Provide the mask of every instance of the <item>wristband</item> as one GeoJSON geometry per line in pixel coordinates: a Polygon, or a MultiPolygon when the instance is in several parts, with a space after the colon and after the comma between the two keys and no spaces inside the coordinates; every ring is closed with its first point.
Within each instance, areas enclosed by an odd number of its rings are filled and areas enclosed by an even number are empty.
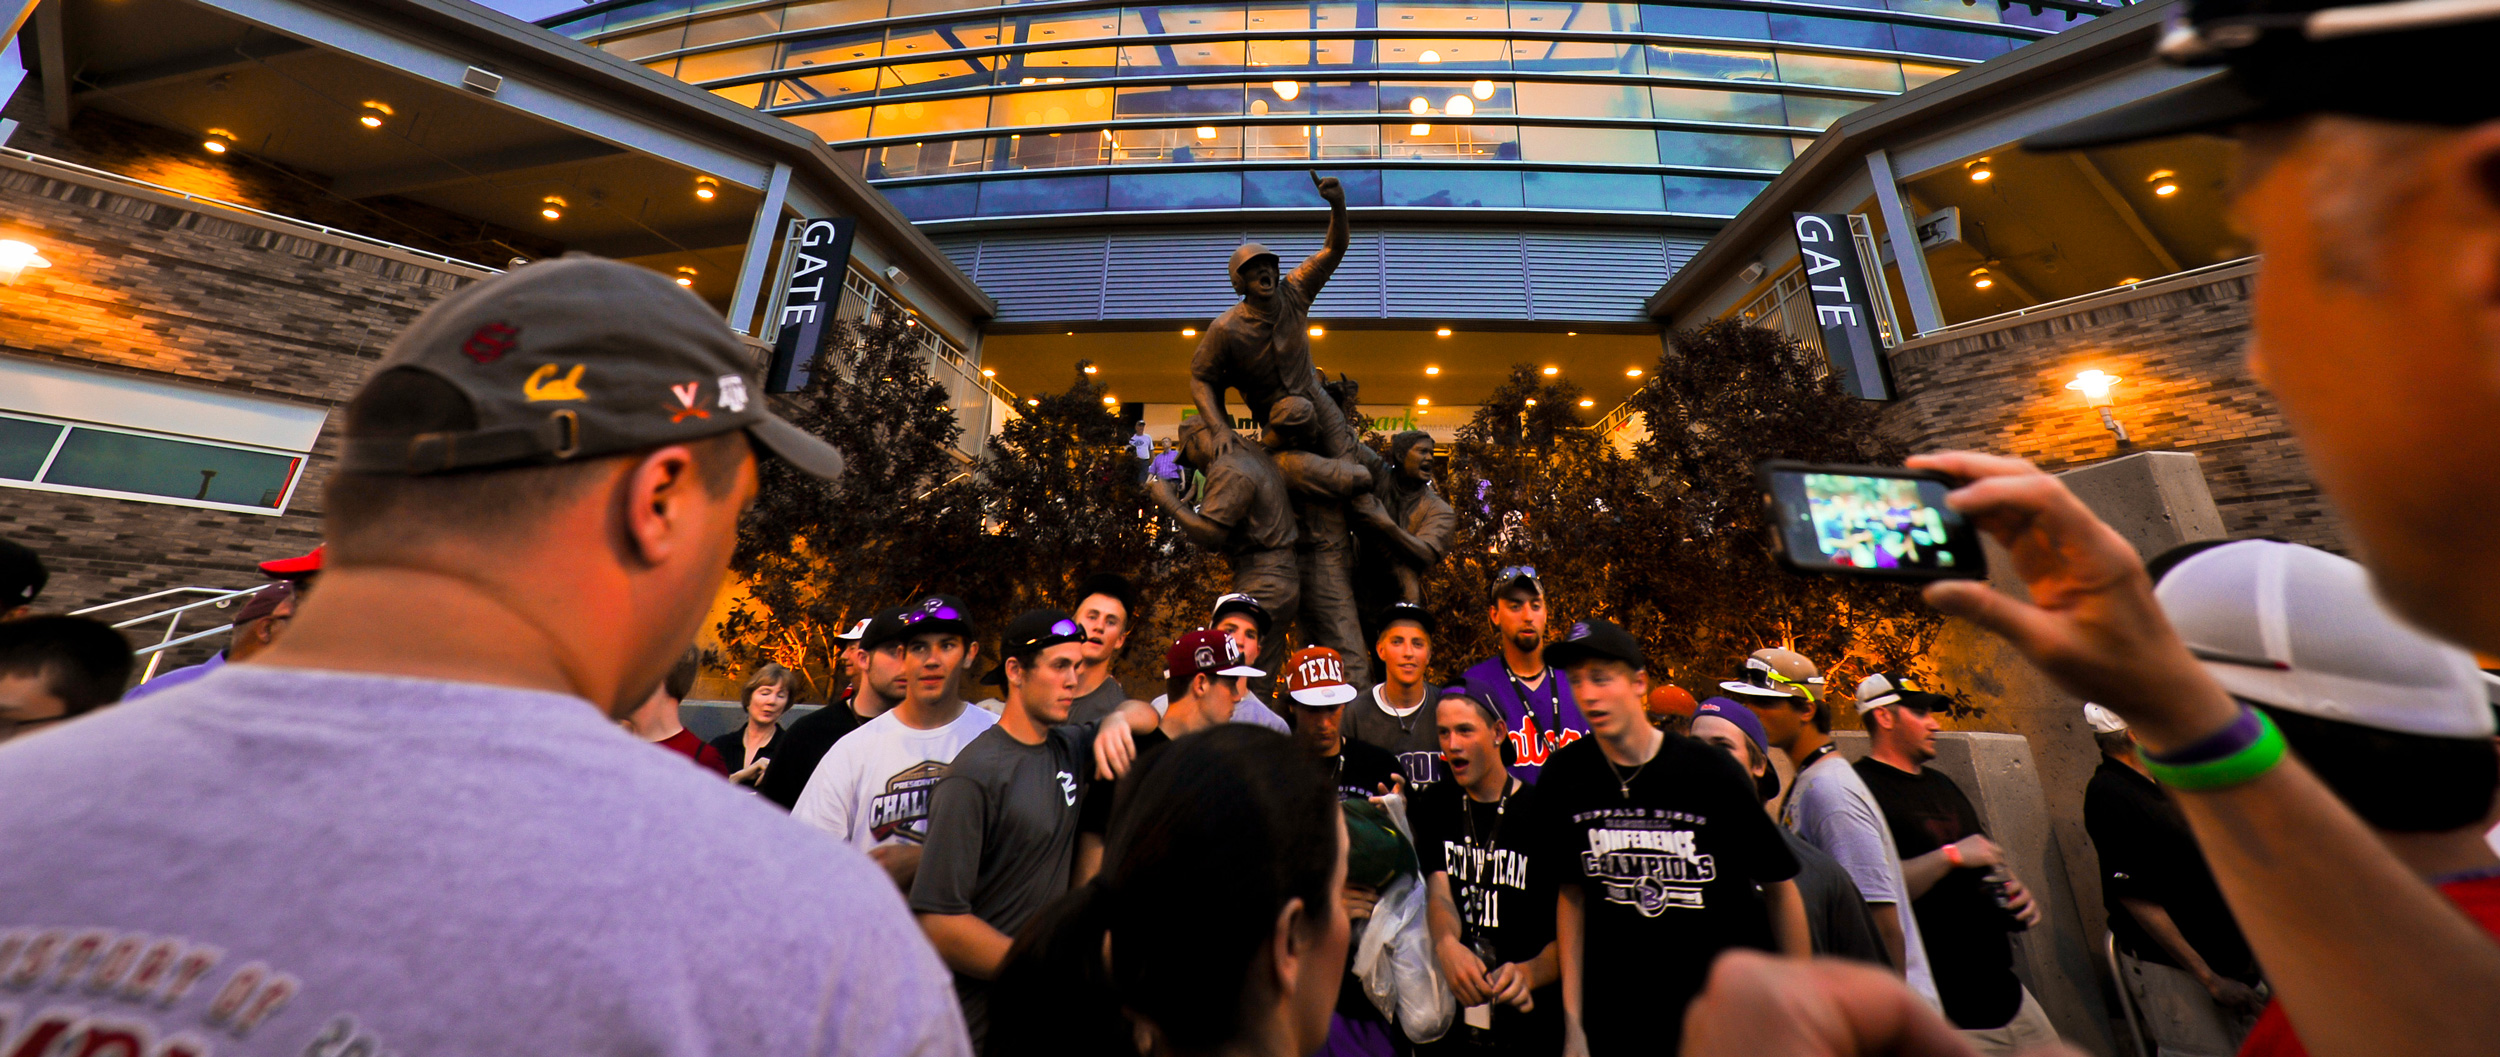
{"type": "Polygon", "coordinates": [[[1958,869],[1964,867],[1963,856],[1959,851],[1957,844],[1945,844],[1942,850],[1946,861],[1953,867],[1958,869]]]}
{"type": "Polygon", "coordinates": [[[2188,791],[2209,791],[2240,785],[2258,778],[2280,763],[2288,748],[2277,726],[2261,712],[2242,704],[2242,718],[2220,734],[2191,746],[2189,752],[2167,754],[2171,762],[2164,762],[2139,749],[2137,754],[2152,777],[2165,786],[2188,791]],[[2202,756],[2196,760],[2180,760],[2187,755],[2202,756]]]}

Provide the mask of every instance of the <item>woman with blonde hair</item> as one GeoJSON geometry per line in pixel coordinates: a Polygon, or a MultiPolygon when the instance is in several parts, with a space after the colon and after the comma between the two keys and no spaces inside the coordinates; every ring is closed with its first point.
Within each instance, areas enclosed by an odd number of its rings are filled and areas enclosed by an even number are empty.
{"type": "Polygon", "coordinates": [[[710,743],[732,767],[732,781],[751,786],[759,784],[785,731],[778,721],[793,701],[797,674],[778,663],[767,663],[750,675],[742,687],[741,705],[745,720],[741,727],[716,738],[710,743]]]}

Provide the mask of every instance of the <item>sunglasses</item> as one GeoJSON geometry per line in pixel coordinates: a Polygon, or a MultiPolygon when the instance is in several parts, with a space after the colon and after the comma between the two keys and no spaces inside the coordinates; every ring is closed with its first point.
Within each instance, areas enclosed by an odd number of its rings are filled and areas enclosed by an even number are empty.
{"type": "Polygon", "coordinates": [[[933,598],[924,601],[916,610],[904,616],[903,621],[908,625],[931,619],[968,622],[968,618],[952,606],[946,604],[938,599],[933,598]]]}
{"type": "Polygon", "coordinates": [[[1786,687],[1795,687],[1805,692],[1809,698],[1813,697],[1815,686],[1823,681],[1819,676],[1802,682],[1785,676],[1756,661],[1748,661],[1748,665],[1741,674],[1742,681],[1751,686],[1766,689],[1780,690],[1786,687]]]}
{"type": "Polygon", "coordinates": [[[1496,573],[1496,583],[1505,583],[1523,576],[1532,580],[1538,579],[1538,570],[1532,566],[1521,565],[1504,567],[1496,573]]]}

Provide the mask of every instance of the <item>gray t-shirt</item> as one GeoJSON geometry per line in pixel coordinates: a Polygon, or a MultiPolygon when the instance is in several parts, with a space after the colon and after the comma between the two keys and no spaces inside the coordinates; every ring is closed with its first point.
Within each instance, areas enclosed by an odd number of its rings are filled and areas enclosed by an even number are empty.
{"type": "MultiPolygon", "coordinates": [[[[1281,718],[1255,693],[1245,690],[1241,698],[1237,701],[1228,721],[1262,727],[1281,733],[1291,733],[1291,727],[1281,718]]],[[[1149,704],[1161,715],[1168,714],[1169,695],[1159,695],[1149,704]]]]}
{"type": "Polygon", "coordinates": [[[578,697],[484,685],[235,665],[180,688],[0,745],[0,788],[21,791],[0,803],[0,957],[40,986],[7,992],[23,1011],[18,1031],[56,1016],[111,1024],[141,1054],[180,1035],[220,1054],[391,1053],[404,1055],[793,1053],[970,1055],[943,968],[883,873],[867,859],[672,753],[637,740],[578,697]]]}
{"type": "MultiPolygon", "coordinates": [[[[1027,745],[1014,739],[1002,725],[989,728],[959,752],[931,798],[928,839],[909,903],[915,913],[946,915],[971,914],[1010,937],[1069,889],[1081,798],[1092,774],[1093,723],[1052,727],[1039,745],[1027,745]]],[[[986,1028],[986,982],[958,974],[956,984],[972,1039],[978,1048],[986,1028]]]]}
{"type": "Polygon", "coordinates": [[[1439,698],[1439,689],[1429,686],[1417,707],[1403,717],[1391,711],[1383,698],[1383,684],[1377,684],[1345,705],[1344,735],[1384,750],[1398,759],[1400,770],[1410,786],[1420,786],[1437,780],[1443,772],[1438,740],[1436,705],[1439,698]]]}
{"type": "Polygon", "coordinates": [[[1839,862],[1868,904],[1892,903],[1904,934],[1907,981],[1913,990],[1941,1008],[1914,912],[1910,911],[1907,887],[1894,841],[1882,811],[1862,779],[1840,754],[1832,751],[1808,766],[1796,779],[1784,809],[1795,832],[1839,862]]]}
{"type": "Polygon", "coordinates": [[[1116,677],[1106,676],[1102,684],[1094,691],[1076,698],[1072,703],[1069,718],[1070,723],[1091,723],[1098,722],[1118,709],[1128,698],[1123,687],[1116,677]]]}

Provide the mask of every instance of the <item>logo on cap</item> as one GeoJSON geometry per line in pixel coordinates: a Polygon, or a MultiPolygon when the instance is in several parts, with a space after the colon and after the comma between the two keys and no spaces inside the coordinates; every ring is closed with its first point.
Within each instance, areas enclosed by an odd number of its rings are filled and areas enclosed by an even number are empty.
{"type": "Polygon", "coordinates": [[[709,413],[698,408],[695,403],[700,391],[700,380],[681,384],[673,384],[669,388],[681,405],[672,415],[670,420],[672,424],[680,422],[689,417],[708,420],[709,413]]]}
{"type": "Polygon", "coordinates": [[[1214,650],[1208,646],[1200,646],[1194,652],[1193,659],[1195,666],[1202,670],[1213,670],[1217,665],[1217,659],[1214,650]]]}
{"type": "Polygon", "coordinates": [[[527,402],[562,401],[582,401],[588,398],[579,385],[587,365],[575,364],[568,374],[558,378],[559,365],[545,364],[534,370],[524,383],[523,389],[527,402]]]}
{"type": "Polygon", "coordinates": [[[1568,640],[1576,641],[1588,638],[1594,632],[1586,622],[1576,622],[1572,627],[1567,636],[1568,640]]]}
{"type": "Polygon", "coordinates": [[[462,352],[480,365],[492,365],[517,346],[518,327],[499,322],[484,324],[471,334],[462,345],[462,352]]]}
{"type": "Polygon", "coordinates": [[[734,414],[744,412],[749,399],[742,375],[726,374],[718,378],[718,394],[715,405],[728,412],[734,414]]]}

